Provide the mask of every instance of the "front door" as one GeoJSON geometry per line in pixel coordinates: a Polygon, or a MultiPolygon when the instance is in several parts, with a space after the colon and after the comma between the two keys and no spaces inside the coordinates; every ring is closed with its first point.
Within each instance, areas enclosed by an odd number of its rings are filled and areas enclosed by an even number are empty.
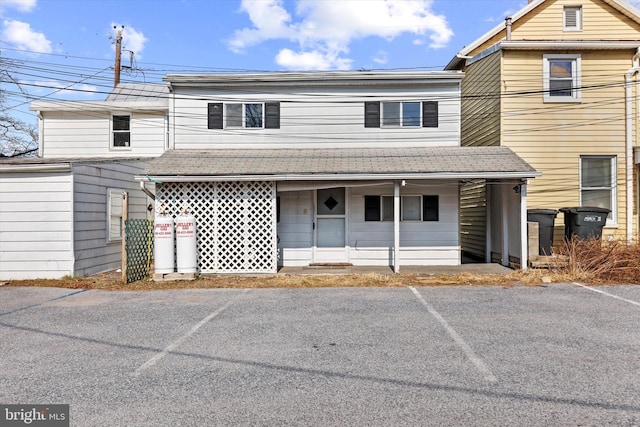
{"type": "Polygon", "coordinates": [[[346,191],[344,187],[338,188],[316,190],[315,204],[314,263],[327,263],[348,262],[348,257],[346,245],[346,214],[347,210],[346,203],[346,191]]]}

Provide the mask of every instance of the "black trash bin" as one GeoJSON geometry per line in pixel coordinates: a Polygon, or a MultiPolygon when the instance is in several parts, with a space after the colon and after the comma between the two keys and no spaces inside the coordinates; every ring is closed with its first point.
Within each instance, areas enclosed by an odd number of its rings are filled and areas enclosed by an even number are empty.
{"type": "Polygon", "coordinates": [[[605,225],[607,217],[610,212],[610,209],[598,207],[566,207],[559,210],[564,213],[565,231],[565,238],[568,242],[574,236],[584,239],[601,239],[603,226],[605,225]]]}
{"type": "Polygon", "coordinates": [[[537,222],[539,225],[539,254],[550,256],[553,243],[554,224],[558,211],[553,209],[529,209],[527,212],[527,221],[532,222],[537,222]]]}

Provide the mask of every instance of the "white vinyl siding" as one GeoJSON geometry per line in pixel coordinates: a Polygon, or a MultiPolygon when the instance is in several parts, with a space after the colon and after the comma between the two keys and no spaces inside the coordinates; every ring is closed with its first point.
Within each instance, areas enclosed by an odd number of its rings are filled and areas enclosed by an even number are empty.
{"type": "Polygon", "coordinates": [[[47,111],[43,113],[42,134],[44,141],[40,155],[47,158],[60,158],[79,157],[83,158],[102,157],[153,157],[161,155],[166,148],[167,134],[167,121],[165,113],[132,113],[130,125],[131,147],[112,147],[112,135],[111,114],[107,112],[92,111],[82,112],[55,112],[47,111]]]}
{"type": "Polygon", "coordinates": [[[263,148],[371,148],[433,146],[459,146],[460,104],[459,88],[457,84],[444,83],[411,88],[330,88],[309,86],[302,88],[280,87],[270,100],[259,89],[247,88],[245,93],[226,89],[211,90],[176,87],[173,101],[175,107],[170,118],[174,132],[174,149],[263,148]],[[438,99],[438,113],[442,119],[437,127],[422,127],[392,128],[386,127],[364,128],[364,103],[373,99],[382,102],[400,99],[419,102],[438,99]],[[266,119],[262,128],[247,129],[241,128],[210,128],[208,119],[209,105],[216,103],[246,104],[260,98],[266,106],[271,102],[280,102],[279,129],[268,129],[266,119]]]}
{"type": "Polygon", "coordinates": [[[72,199],[73,179],[70,173],[15,173],[13,174],[0,174],[0,238],[2,256],[0,256],[0,280],[44,278],[59,278],[73,274],[73,251],[72,242],[73,228],[72,199]]]}

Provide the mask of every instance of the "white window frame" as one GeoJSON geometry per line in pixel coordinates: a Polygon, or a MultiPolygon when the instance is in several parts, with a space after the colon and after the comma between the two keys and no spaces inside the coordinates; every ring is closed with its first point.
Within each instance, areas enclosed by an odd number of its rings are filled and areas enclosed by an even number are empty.
{"type": "Polygon", "coordinates": [[[119,151],[131,151],[131,136],[132,120],[132,116],[130,112],[117,113],[119,114],[112,113],[110,119],[110,150],[119,151]],[[120,130],[114,130],[114,117],[119,117],[121,116],[125,116],[129,117],[129,127],[128,131],[120,130]],[[115,146],[115,133],[123,133],[128,132],[129,134],[129,145],[125,146],[115,146]]]}
{"type": "Polygon", "coordinates": [[[607,218],[605,226],[608,227],[617,227],[618,223],[618,207],[617,184],[617,156],[613,155],[582,155],[580,158],[579,181],[580,189],[580,205],[583,206],[583,190],[611,190],[611,198],[610,202],[611,206],[611,213],[607,218]],[[609,159],[611,168],[611,187],[588,187],[584,188],[582,184],[583,166],[583,159],[609,159]]]}
{"type": "Polygon", "coordinates": [[[422,101],[404,100],[402,101],[383,101],[381,104],[380,115],[381,113],[381,127],[390,128],[420,128],[422,125],[422,117],[423,113],[422,108],[422,101]],[[408,125],[404,124],[404,105],[409,103],[413,103],[418,104],[418,120],[417,124],[412,125],[408,125]],[[399,124],[385,124],[385,106],[390,104],[399,104],[399,124]]]}
{"type": "Polygon", "coordinates": [[[581,102],[581,55],[577,54],[545,54],[543,57],[543,83],[544,103],[566,103],[573,102],[577,103],[581,102]],[[572,61],[572,96],[561,96],[551,95],[550,83],[551,77],[550,63],[555,60],[566,61],[572,61]]]}
{"type": "Polygon", "coordinates": [[[123,223],[124,214],[123,210],[124,206],[123,195],[127,190],[112,188],[108,188],[107,191],[106,203],[107,207],[106,230],[107,243],[122,242],[122,234],[124,231],[124,221],[123,223]],[[112,230],[116,226],[119,230],[119,235],[112,234],[112,230]],[[119,212],[114,212],[114,206],[117,210],[119,206],[119,212]],[[114,217],[120,222],[115,224],[114,217]],[[118,199],[120,203],[113,203],[118,199]]]}
{"type": "Polygon", "coordinates": [[[582,31],[583,27],[583,10],[582,6],[565,6],[563,9],[563,30],[569,32],[577,32],[582,31]],[[572,12],[575,11],[576,15],[576,26],[567,26],[567,20],[568,12],[572,12]]]}
{"type": "MultiPolygon", "coordinates": [[[[438,221],[425,221],[423,216],[424,212],[424,200],[425,194],[406,194],[400,196],[400,222],[436,222],[438,221]],[[407,197],[415,197],[419,198],[420,204],[419,210],[420,218],[418,219],[404,219],[404,204],[407,197]]],[[[365,221],[368,222],[393,222],[394,220],[393,204],[391,204],[391,212],[385,211],[385,199],[393,201],[394,197],[393,195],[383,194],[379,195],[380,199],[380,221],[365,221]]],[[[373,194],[370,196],[377,196],[373,194]]]]}
{"type": "Polygon", "coordinates": [[[224,104],[224,111],[223,118],[224,128],[233,129],[265,129],[266,113],[266,109],[265,102],[229,102],[224,104]],[[261,109],[261,126],[256,126],[248,127],[246,120],[246,106],[253,104],[260,105],[261,109]],[[242,105],[241,112],[242,116],[241,119],[241,126],[232,126],[228,125],[228,121],[229,117],[227,110],[229,105],[242,105]]]}

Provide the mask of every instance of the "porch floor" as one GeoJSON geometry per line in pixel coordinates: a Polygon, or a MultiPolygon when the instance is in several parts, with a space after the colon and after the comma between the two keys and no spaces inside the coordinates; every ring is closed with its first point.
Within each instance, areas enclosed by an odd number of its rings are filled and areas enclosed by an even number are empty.
{"type": "MultiPolygon", "coordinates": [[[[461,273],[486,274],[507,274],[514,270],[499,264],[473,263],[451,266],[401,266],[400,273],[433,275],[444,274],[457,274],[461,273]]],[[[278,274],[302,275],[353,274],[367,274],[371,273],[382,274],[393,274],[393,267],[389,266],[345,266],[333,267],[329,266],[325,267],[316,266],[310,267],[307,266],[303,267],[279,267],[278,274]]]]}

